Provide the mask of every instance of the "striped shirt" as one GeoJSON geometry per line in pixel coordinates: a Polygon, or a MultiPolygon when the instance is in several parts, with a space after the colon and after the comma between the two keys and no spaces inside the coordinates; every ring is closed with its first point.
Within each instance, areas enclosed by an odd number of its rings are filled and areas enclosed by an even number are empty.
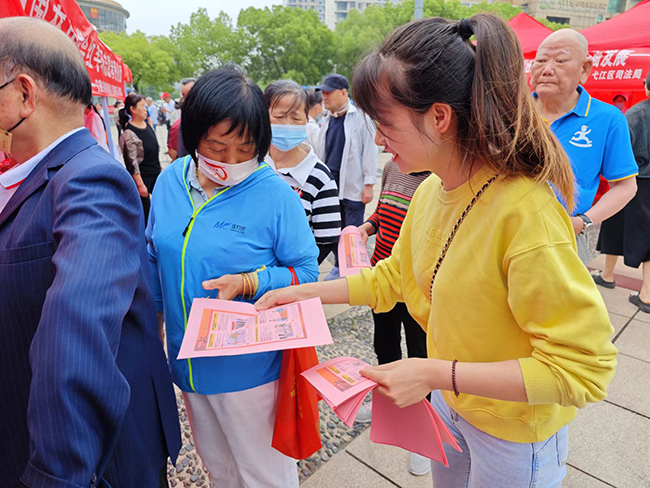
{"type": "Polygon", "coordinates": [[[341,220],[340,205],[337,187],[331,172],[324,163],[320,161],[318,157],[310,146],[304,145],[309,148],[309,155],[300,163],[294,167],[288,168],[276,168],[277,174],[299,194],[309,222],[315,237],[316,243],[320,245],[336,243],[341,232],[341,220]]]}
{"type": "Polygon", "coordinates": [[[381,192],[376,210],[367,220],[374,226],[376,233],[376,245],[371,261],[373,266],[379,261],[390,256],[394,245],[397,239],[411,200],[417,188],[431,173],[427,172],[411,175],[401,173],[394,162],[389,161],[383,169],[381,192]]]}

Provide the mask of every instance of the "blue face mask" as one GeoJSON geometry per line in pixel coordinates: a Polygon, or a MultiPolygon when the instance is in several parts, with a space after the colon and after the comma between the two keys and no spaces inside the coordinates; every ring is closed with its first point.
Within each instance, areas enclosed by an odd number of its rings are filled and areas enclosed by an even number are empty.
{"type": "Polygon", "coordinates": [[[287,152],[295,148],[305,141],[307,140],[306,125],[294,125],[272,124],[272,145],[282,152],[287,152]]]}

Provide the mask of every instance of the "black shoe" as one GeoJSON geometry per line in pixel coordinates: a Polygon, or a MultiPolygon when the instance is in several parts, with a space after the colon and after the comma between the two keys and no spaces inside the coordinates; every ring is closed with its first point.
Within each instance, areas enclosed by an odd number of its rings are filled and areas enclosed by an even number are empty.
{"type": "Polygon", "coordinates": [[[640,298],[638,294],[631,294],[629,297],[629,301],[635,305],[642,311],[650,314],[650,304],[648,303],[643,302],[640,298]]]}
{"type": "Polygon", "coordinates": [[[591,276],[596,284],[605,288],[612,289],[616,287],[615,281],[612,281],[612,282],[604,280],[600,274],[591,276]]]}

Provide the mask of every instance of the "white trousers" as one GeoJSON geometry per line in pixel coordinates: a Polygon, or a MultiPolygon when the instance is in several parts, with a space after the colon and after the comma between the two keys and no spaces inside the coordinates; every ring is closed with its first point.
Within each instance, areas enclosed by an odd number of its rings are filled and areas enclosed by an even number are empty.
{"type": "Polygon", "coordinates": [[[299,484],[296,461],[282,454],[271,446],[274,426],[278,380],[265,385],[238,392],[209,395],[202,395],[194,393],[183,393],[187,411],[198,454],[209,471],[212,480],[218,488],[298,488],[299,484]]]}

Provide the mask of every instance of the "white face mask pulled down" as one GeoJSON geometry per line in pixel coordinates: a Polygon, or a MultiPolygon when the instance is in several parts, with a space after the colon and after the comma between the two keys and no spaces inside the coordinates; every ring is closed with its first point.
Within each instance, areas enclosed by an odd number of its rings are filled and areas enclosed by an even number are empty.
{"type": "Polygon", "coordinates": [[[208,159],[197,153],[198,164],[198,168],[201,173],[209,179],[219,185],[228,187],[237,185],[250,176],[259,166],[259,162],[257,156],[250,160],[245,162],[234,164],[228,164],[208,159]]]}

